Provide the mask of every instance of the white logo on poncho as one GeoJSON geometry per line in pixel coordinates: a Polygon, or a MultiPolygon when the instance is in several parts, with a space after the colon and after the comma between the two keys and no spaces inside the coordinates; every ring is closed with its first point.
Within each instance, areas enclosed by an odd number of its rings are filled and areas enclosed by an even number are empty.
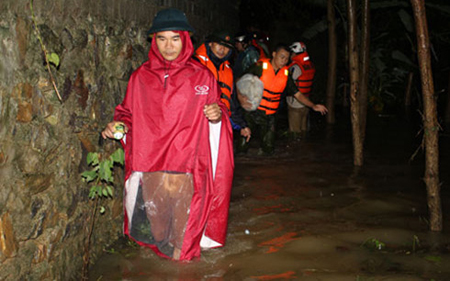
{"type": "Polygon", "coordinates": [[[207,91],[209,91],[209,87],[206,85],[198,85],[196,86],[195,87],[196,95],[206,95],[210,92],[207,91]]]}

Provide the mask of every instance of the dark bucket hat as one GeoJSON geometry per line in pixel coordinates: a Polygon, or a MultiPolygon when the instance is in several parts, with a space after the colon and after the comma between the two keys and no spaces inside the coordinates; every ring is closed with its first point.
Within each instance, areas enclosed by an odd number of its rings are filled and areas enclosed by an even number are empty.
{"type": "Polygon", "coordinates": [[[185,14],[181,11],[173,8],[168,8],[170,9],[165,9],[158,12],[154,19],[151,27],[148,32],[148,35],[155,34],[153,33],[164,31],[171,31],[175,30],[184,31],[194,32],[194,28],[190,25],[187,19],[185,14]]]}

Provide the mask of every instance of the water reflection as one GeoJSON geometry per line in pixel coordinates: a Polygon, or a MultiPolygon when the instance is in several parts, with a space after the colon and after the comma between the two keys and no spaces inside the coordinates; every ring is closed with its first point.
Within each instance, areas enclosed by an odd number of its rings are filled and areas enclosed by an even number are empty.
{"type": "MultiPolygon", "coordinates": [[[[357,169],[353,167],[351,158],[352,150],[348,139],[339,139],[336,134],[328,133],[329,139],[319,136],[298,142],[280,143],[281,147],[278,156],[270,158],[261,158],[255,155],[237,157],[235,178],[231,203],[227,242],[226,247],[203,252],[200,260],[187,263],[173,262],[159,258],[150,250],[130,246],[123,240],[114,245],[114,253],[105,254],[92,269],[90,280],[290,280],[450,280],[450,239],[447,231],[440,233],[428,233],[426,197],[424,185],[420,178],[423,173],[422,160],[408,161],[414,144],[409,143],[409,133],[402,134],[383,128],[383,147],[372,139],[368,143],[365,166],[357,169]]],[[[444,193],[444,207],[448,202],[448,193],[444,193]]],[[[448,165],[448,159],[442,158],[443,166],[448,165]]]]}

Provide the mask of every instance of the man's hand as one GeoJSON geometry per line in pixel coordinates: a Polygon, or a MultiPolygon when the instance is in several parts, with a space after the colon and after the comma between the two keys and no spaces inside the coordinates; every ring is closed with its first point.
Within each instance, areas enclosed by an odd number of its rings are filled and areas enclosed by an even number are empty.
{"type": "Polygon", "coordinates": [[[103,138],[104,139],[109,138],[114,139],[114,134],[116,124],[117,125],[122,125],[124,128],[124,132],[125,134],[128,133],[128,127],[122,122],[117,121],[113,121],[113,122],[108,123],[106,127],[102,132],[101,134],[103,138]]]}
{"type": "Polygon", "coordinates": [[[221,121],[222,116],[222,112],[220,108],[217,103],[212,103],[214,104],[205,105],[203,110],[206,117],[209,121],[213,123],[217,123],[221,121]]]}
{"type": "Polygon", "coordinates": [[[246,142],[250,142],[249,141],[251,137],[251,131],[249,127],[247,127],[240,130],[241,137],[242,136],[246,138],[246,142]]]}
{"type": "Polygon", "coordinates": [[[319,112],[323,115],[325,115],[328,111],[326,107],[324,105],[320,104],[315,104],[312,108],[314,111],[319,112]]]}
{"type": "Polygon", "coordinates": [[[297,100],[306,106],[307,106],[313,109],[314,111],[319,112],[323,115],[325,115],[328,111],[326,107],[324,105],[320,104],[315,104],[312,102],[305,96],[299,91],[293,96],[297,99],[297,100]]]}

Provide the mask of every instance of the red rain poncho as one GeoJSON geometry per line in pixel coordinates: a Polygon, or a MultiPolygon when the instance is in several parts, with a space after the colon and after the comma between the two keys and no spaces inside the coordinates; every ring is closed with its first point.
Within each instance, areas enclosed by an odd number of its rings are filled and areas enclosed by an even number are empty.
{"type": "MultiPolygon", "coordinates": [[[[207,68],[191,58],[194,49],[187,31],[179,31],[183,46],[179,56],[173,61],[166,61],[159,52],[156,44],[156,40],[152,40],[148,61],[142,64],[132,75],[129,81],[125,98],[116,108],[114,120],[125,122],[129,130],[123,143],[125,150],[125,176],[124,207],[125,211],[124,232],[140,244],[151,247],[158,254],[165,257],[171,257],[172,245],[168,238],[163,241],[155,240],[151,223],[146,217],[146,210],[152,202],[144,202],[142,194],[143,176],[160,173],[171,175],[188,175],[194,190],[189,196],[187,213],[188,218],[183,233],[180,260],[189,260],[199,256],[201,247],[222,247],[225,242],[231,186],[234,166],[232,143],[232,130],[226,114],[226,108],[220,101],[220,90],[214,77],[207,68]],[[222,121],[217,124],[210,124],[203,112],[204,105],[218,103],[222,111],[222,121]]],[[[169,216],[167,220],[178,219],[169,216]]]]}

